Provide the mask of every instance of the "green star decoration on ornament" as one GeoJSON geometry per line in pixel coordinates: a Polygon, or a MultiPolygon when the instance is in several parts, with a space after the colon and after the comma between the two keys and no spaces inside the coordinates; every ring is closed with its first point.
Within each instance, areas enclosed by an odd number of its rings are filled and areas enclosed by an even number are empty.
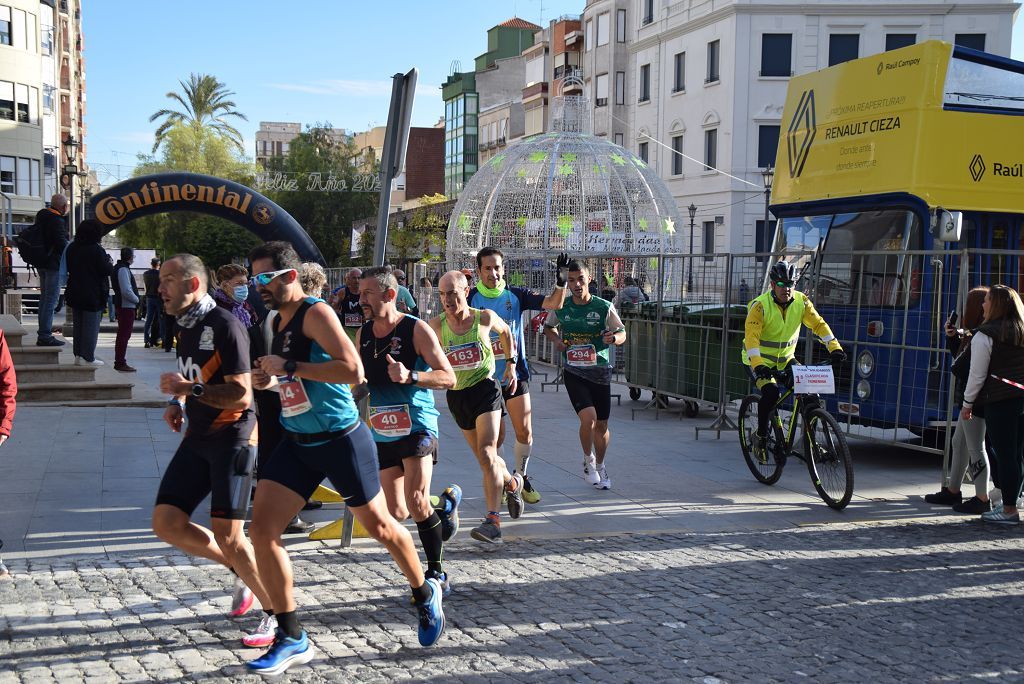
{"type": "Polygon", "coordinates": [[[559,175],[567,176],[573,174],[574,170],[573,166],[567,163],[563,163],[559,165],[558,170],[559,175]]]}
{"type": "Polygon", "coordinates": [[[569,162],[569,163],[577,161],[577,153],[563,153],[561,156],[563,162],[569,162]]]}
{"type": "Polygon", "coordinates": [[[547,153],[542,151],[536,151],[531,153],[529,157],[529,161],[533,163],[544,163],[547,159],[547,153]]]}
{"type": "Polygon", "coordinates": [[[664,226],[665,232],[671,235],[675,233],[674,222],[671,218],[664,218],[664,226]]]}
{"type": "Polygon", "coordinates": [[[527,222],[527,218],[525,216],[521,216],[516,218],[516,223],[519,228],[523,228],[525,227],[527,222]]]}
{"type": "Polygon", "coordinates": [[[637,157],[632,157],[632,160],[636,165],[637,166],[641,168],[646,168],[647,164],[641,159],[637,157]]]}
{"type": "Polygon", "coordinates": [[[499,168],[506,158],[506,154],[502,153],[497,155],[490,160],[490,164],[495,168],[499,168]]]}
{"type": "Polygon", "coordinates": [[[622,156],[617,153],[614,153],[608,156],[614,164],[622,166],[626,165],[626,159],[622,156]]]}
{"type": "Polygon", "coordinates": [[[524,168],[519,168],[517,171],[517,177],[522,178],[523,178],[527,177],[528,173],[526,169],[524,168]]]}
{"type": "Polygon", "coordinates": [[[606,168],[599,164],[594,164],[592,168],[594,175],[600,176],[606,174],[606,168]]]}
{"type": "Polygon", "coordinates": [[[470,216],[466,214],[460,215],[457,225],[460,231],[464,233],[468,233],[472,229],[472,224],[470,216]]]}
{"type": "Polygon", "coordinates": [[[645,232],[648,230],[649,224],[647,218],[640,218],[638,222],[639,230],[645,232]]]}
{"type": "Polygon", "coordinates": [[[556,226],[561,236],[567,239],[573,230],[573,218],[569,215],[562,215],[557,218],[556,226]]]}

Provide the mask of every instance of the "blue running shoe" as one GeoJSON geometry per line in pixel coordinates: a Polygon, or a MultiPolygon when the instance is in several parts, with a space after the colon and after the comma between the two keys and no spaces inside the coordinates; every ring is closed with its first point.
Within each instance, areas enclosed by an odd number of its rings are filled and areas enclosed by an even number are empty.
{"type": "Polygon", "coordinates": [[[425,584],[430,587],[432,594],[426,602],[416,604],[419,614],[419,627],[418,631],[419,643],[425,647],[433,645],[439,640],[445,629],[445,618],[442,607],[443,588],[437,578],[427,578],[425,584]]]}
{"type": "Polygon", "coordinates": [[[442,540],[446,542],[453,538],[458,532],[460,523],[458,508],[462,499],[462,491],[460,486],[456,484],[450,484],[442,493],[440,497],[444,510],[440,515],[442,526],[442,540]]]}
{"type": "Polygon", "coordinates": [[[293,665],[308,663],[313,659],[315,652],[308,639],[304,630],[299,639],[290,638],[278,628],[275,640],[268,651],[262,656],[247,663],[248,667],[253,671],[262,674],[271,676],[281,674],[293,665]]]}
{"type": "Polygon", "coordinates": [[[442,596],[445,600],[449,597],[452,587],[447,572],[438,572],[428,569],[425,573],[425,579],[436,578],[442,588],[442,596]]]}

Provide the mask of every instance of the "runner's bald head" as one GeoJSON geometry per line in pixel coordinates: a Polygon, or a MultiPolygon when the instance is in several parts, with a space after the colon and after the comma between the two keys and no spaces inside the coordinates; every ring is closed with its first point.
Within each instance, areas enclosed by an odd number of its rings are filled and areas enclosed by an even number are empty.
{"type": "Polygon", "coordinates": [[[465,275],[460,270],[451,270],[444,274],[439,282],[439,288],[444,288],[444,285],[448,284],[455,288],[468,288],[468,282],[465,275]]]}

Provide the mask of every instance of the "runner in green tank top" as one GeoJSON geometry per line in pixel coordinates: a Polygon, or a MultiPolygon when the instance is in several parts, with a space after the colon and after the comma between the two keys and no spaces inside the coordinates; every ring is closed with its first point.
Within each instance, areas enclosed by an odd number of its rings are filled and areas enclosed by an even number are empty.
{"type": "Polygon", "coordinates": [[[488,517],[470,533],[477,540],[492,543],[501,543],[499,508],[503,489],[507,494],[507,505],[510,518],[519,518],[523,508],[523,480],[519,474],[510,474],[503,460],[498,456],[497,443],[502,406],[501,385],[491,376],[494,370],[494,357],[490,341],[492,330],[500,336],[502,351],[507,359],[504,381],[514,389],[516,380],[512,331],[501,318],[488,310],[473,309],[468,304],[469,287],[465,275],[459,271],[450,271],[440,278],[438,287],[443,313],[430,322],[456,375],[456,387],[445,394],[449,409],[476,457],[483,473],[483,483],[488,517]]]}

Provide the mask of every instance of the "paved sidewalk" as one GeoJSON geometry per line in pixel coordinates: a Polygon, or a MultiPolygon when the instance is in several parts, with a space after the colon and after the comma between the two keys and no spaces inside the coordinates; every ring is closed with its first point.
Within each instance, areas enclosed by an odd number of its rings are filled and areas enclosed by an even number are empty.
{"type": "MultiPolygon", "coordinates": [[[[744,465],[735,434],[693,441],[694,427],[712,422],[708,413],[691,420],[647,413],[630,420],[631,401],[613,409],[609,469],[614,489],[596,492],[582,477],[575,421],[565,392],[541,392],[533,386],[535,449],[530,472],[544,498],[518,521],[504,523],[505,545],[485,548],[467,535],[484,511],[479,468],[443,407],[441,453],[434,490],[453,480],[464,486],[463,529],[445,555],[457,588],[447,605],[448,636],[429,652],[416,646],[414,619],[399,572],[375,542],[359,539],[350,550],[296,536],[290,539],[303,618],[322,657],[292,677],[304,681],[568,679],[632,681],[845,681],[875,678],[1024,680],[1016,637],[1001,629],[1024,610],[1023,529],[990,528],[923,503],[920,496],[937,488],[940,464],[935,456],[855,443],[856,499],[843,513],[830,510],[817,497],[801,462],[790,463],[774,488],[757,484],[744,465]]],[[[257,618],[225,620],[230,578],[220,567],[183,556],[155,539],[149,529],[149,515],[159,478],[181,437],[166,429],[160,409],[46,408],[19,406],[13,437],[0,451],[0,533],[14,581],[0,583],[0,681],[157,681],[243,677],[242,662],[255,654],[238,646],[239,634],[257,618]]],[[[160,372],[174,368],[173,355],[142,348],[137,335],[128,360],[141,370],[133,380],[153,388],[160,372]]],[[[338,516],[336,507],[308,514],[321,523],[338,516]]],[[[104,334],[99,355],[106,360],[114,339],[104,334]]]]}

